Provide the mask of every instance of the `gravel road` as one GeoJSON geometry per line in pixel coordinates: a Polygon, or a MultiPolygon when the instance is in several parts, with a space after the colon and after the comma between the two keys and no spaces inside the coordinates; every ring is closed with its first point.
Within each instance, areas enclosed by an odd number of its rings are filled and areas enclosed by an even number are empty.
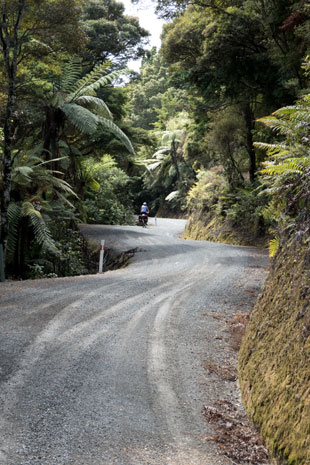
{"type": "Polygon", "coordinates": [[[102,274],[67,278],[0,283],[1,316],[0,343],[1,368],[0,375],[0,465],[227,465],[232,463],[209,438],[214,432],[213,426],[205,420],[202,412],[204,405],[212,405],[218,398],[240,405],[237,381],[219,378],[215,370],[206,370],[206,360],[219,368],[236,365],[236,353],[231,346],[231,339],[225,323],[235,313],[249,311],[265,277],[268,260],[264,252],[254,248],[230,246],[201,241],[186,241],[179,238],[185,226],[184,220],[158,219],[158,224],[151,223],[147,229],[135,226],[81,226],[83,233],[96,240],[105,239],[108,247],[116,247],[120,250],[139,248],[128,268],[102,274]]]}

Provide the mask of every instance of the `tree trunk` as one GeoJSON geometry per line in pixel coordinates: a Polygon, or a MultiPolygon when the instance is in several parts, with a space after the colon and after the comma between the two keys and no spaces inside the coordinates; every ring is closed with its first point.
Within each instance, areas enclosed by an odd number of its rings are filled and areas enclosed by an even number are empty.
{"type": "Polygon", "coordinates": [[[10,23],[7,11],[7,4],[2,5],[1,10],[0,33],[0,41],[7,77],[8,91],[6,112],[4,128],[3,168],[3,192],[1,200],[1,222],[0,241],[4,247],[4,258],[6,254],[6,248],[9,230],[8,209],[11,197],[12,170],[13,160],[12,162],[13,139],[13,121],[16,97],[16,80],[18,59],[18,55],[20,51],[20,44],[18,35],[22,17],[25,7],[26,0],[19,0],[16,10],[16,18],[13,24],[10,23]]]}
{"type": "Polygon", "coordinates": [[[180,176],[180,175],[177,158],[177,148],[175,140],[173,138],[171,145],[171,149],[170,153],[173,164],[175,168],[177,180],[179,180],[180,176]]]}
{"type": "Polygon", "coordinates": [[[254,182],[256,178],[257,167],[256,164],[256,157],[255,150],[253,144],[253,138],[252,131],[254,130],[255,126],[254,116],[251,107],[248,102],[243,109],[244,118],[246,126],[246,146],[249,157],[249,172],[250,182],[254,182]]]}

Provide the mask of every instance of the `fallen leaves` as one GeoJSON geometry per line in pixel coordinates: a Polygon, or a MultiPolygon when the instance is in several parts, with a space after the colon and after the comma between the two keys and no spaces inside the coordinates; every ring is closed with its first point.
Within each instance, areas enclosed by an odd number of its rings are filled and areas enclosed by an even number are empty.
{"type": "Polygon", "coordinates": [[[203,413],[209,424],[216,425],[215,434],[204,439],[214,442],[220,448],[224,455],[236,462],[239,465],[242,463],[259,464],[268,464],[268,453],[264,446],[262,437],[258,434],[254,428],[249,422],[246,416],[241,414],[233,404],[225,400],[217,400],[214,406],[204,406],[203,413]]]}

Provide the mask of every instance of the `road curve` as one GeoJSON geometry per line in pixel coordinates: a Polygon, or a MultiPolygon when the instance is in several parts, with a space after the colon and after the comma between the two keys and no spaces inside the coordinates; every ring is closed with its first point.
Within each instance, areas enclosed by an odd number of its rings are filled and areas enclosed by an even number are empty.
{"type": "Polygon", "coordinates": [[[211,357],[218,365],[225,365],[233,357],[228,335],[219,318],[228,318],[237,308],[246,311],[253,301],[253,295],[258,293],[265,275],[266,254],[253,248],[237,247],[199,241],[186,241],[179,238],[186,221],[158,219],[158,224],[151,223],[148,228],[135,227],[81,226],[83,232],[96,240],[105,239],[108,247],[114,246],[121,250],[139,248],[130,266],[124,269],[98,275],[0,284],[0,314],[1,318],[0,341],[1,368],[0,375],[0,465],[227,465],[232,463],[206,438],[212,434],[212,426],[208,425],[201,412],[204,404],[211,404],[220,390],[222,399],[232,399],[237,403],[239,394],[236,383],[217,379],[204,370],[204,360],[211,357]]]}

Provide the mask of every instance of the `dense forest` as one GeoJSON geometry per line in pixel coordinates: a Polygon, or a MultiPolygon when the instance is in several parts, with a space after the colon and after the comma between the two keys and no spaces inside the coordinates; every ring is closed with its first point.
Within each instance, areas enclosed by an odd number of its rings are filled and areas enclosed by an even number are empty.
{"type": "MultiPolygon", "coordinates": [[[[297,305],[291,324],[283,333],[283,345],[290,327],[302,333],[299,366],[305,366],[305,346],[310,333],[308,320],[299,331],[298,321],[304,319],[309,307],[309,289],[303,273],[309,268],[310,188],[310,94],[308,89],[310,69],[310,4],[302,0],[156,0],[157,15],[167,20],[162,32],[162,47],[158,50],[148,46],[149,32],[140,26],[138,18],[126,15],[124,5],[116,0],[0,0],[0,133],[1,239],[6,277],[22,279],[87,274],[84,241],[78,230],[78,223],[132,224],[142,202],[147,200],[152,215],[189,218],[184,238],[205,239],[245,245],[269,245],[270,256],[274,258],[273,278],[259,304],[267,316],[271,300],[282,312],[288,299],[297,305]],[[295,266],[297,260],[303,266],[298,275],[286,274],[285,265],[295,266]],[[128,69],[128,62],[142,58],[140,73],[128,69]],[[299,284],[304,290],[297,295],[290,291],[299,284]],[[275,280],[279,284],[278,295],[274,287],[275,280]],[[286,289],[285,303],[281,289],[286,289]]],[[[263,373],[257,382],[267,346],[262,344],[259,359],[249,367],[248,361],[256,348],[254,340],[264,341],[257,329],[261,320],[255,316],[242,353],[243,394],[257,424],[264,424],[272,453],[291,464],[308,463],[304,437],[309,433],[308,416],[301,412],[305,420],[299,433],[300,442],[287,438],[286,424],[295,431],[297,419],[282,418],[280,428],[275,415],[266,422],[271,406],[262,400],[267,398],[263,373]],[[251,382],[260,386],[260,396],[247,399],[251,382]]],[[[290,406],[283,391],[274,393],[283,412],[290,406]]],[[[286,386],[296,373],[287,368],[277,386],[286,386]]],[[[269,315],[264,327],[268,332],[274,321],[269,315]]],[[[305,396],[296,389],[290,398],[305,396]]]]}

